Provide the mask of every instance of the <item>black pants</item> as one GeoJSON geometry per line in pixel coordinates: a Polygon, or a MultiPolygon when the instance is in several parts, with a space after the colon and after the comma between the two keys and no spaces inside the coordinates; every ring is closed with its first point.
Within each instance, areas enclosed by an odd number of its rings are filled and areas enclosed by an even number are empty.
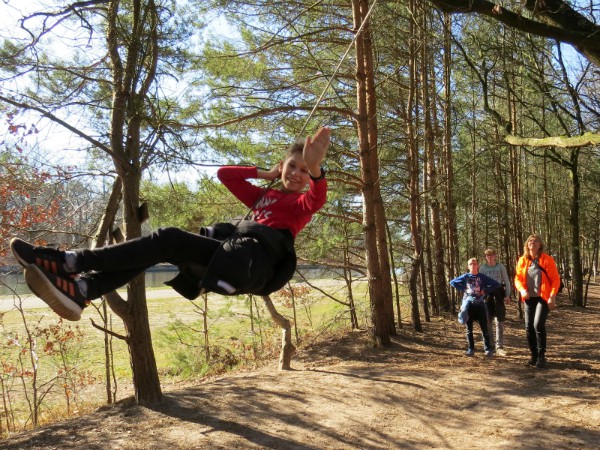
{"type": "Polygon", "coordinates": [[[527,338],[530,351],[534,355],[544,354],[546,350],[546,345],[547,335],[545,323],[549,313],[549,308],[547,302],[540,297],[531,297],[524,302],[524,314],[527,338]]]}
{"type": "Polygon", "coordinates": [[[486,303],[488,318],[489,321],[492,322],[494,317],[496,317],[499,323],[505,321],[506,315],[505,294],[505,290],[503,286],[501,286],[491,294],[486,297],[486,303]]]}
{"type": "Polygon", "coordinates": [[[208,266],[213,255],[221,245],[220,241],[172,227],[159,229],[148,236],[132,239],[121,243],[94,249],[80,249],[75,251],[77,255],[77,265],[81,272],[87,272],[82,276],[88,283],[88,299],[95,299],[124,285],[153,265],[160,263],[170,263],[176,265],[185,262],[197,263],[204,266],[208,266]]]}
{"type": "Polygon", "coordinates": [[[484,350],[486,351],[491,350],[490,339],[487,323],[487,314],[485,304],[482,300],[481,302],[470,302],[467,307],[469,318],[466,324],[466,333],[468,348],[474,349],[473,326],[474,320],[478,321],[484,338],[484,350]]]}

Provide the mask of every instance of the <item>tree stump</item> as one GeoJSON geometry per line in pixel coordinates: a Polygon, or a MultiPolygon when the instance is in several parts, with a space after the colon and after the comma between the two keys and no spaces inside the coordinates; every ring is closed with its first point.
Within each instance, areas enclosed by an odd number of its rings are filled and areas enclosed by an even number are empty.
{"type": "Polygon", "coordinates": [[[277,312],[269,296],[262,296],[263,299],[273,321],[282,328],[282,347],[279,360],[279,370],[291,370],[291,360],[296,351],[296,349],[291,340],[291,324],[289,320],[277,312]]]}

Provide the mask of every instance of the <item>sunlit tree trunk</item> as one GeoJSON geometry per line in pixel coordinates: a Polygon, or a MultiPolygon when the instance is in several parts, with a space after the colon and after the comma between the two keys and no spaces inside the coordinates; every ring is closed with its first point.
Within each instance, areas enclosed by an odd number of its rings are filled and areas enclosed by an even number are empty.
{"type": "MultiPolygon", "coordinates": [[[[112,67],[113,91],[111,126],[111,147],[114,165],[123,183],[123,210],[125,239],[131,239],[141,236],[140,200],[141,165],[140,132],[145,96],[154,78],[158,56],[158,43],[157,31],[158,13],[152,0],[145,2],[134,0],[132,6],[133,35],[125,46],[120,39],[119,24],[120,19],[119,2],[110,2],[108,13],[107,42],[112,67]],[[146,26],[146,36],[142,39],[142,32],[146,26]]],[[[143,273],[128,284],[127,291],[127,301],[124,302],[115,295],[106,297],[111,307],[124,321],[133,375],[133,381],[136,400],[141,404],[151,404],[161,400],[162,395],[152,343],[145,292],[145,283],[143,273]]]]}
{"type": "MultiPolygon", "coordinates": [[[[411,19],[409,45],[409,85],[407,101],[407,136],[409,151],[408,159],[409,181],[410,216],[410,226],[413,248],[413,258],[409,278],[409,291],[411,299],[411,315],[415,331],[422,331],[419,308],[418,293],[418,280],[422,262],[422,244],[420,224],[420,204],[419,179],[419,155],[416,131],[414,126],[417,89],[417,52],[415,40],[415,22],[411,19]]],[[[415,0],[410,0],[409,8],[414,18],[416,11],[415,0]]]]}
{"type": "MultiPolygon", "coordinates": [[[[453,187],[453,180],[454,176],[453,167],[452,134],[452,103],[451,98],[453,90],[451,84],[452,67],[451,44],[451,31],[452,21],[450,15],[444,14],[444,87],[443,110],[444,125],[443,148],[443,158],[445,165],[445,200],[447,223],[446,227],[447,241],[447,251],[448,271],[451,279],[458,275],[458,254],[459,254],[457,225],[456,216],[456,202],[454,198],[453,187]]],[[[444,310],[448,312],[451,308],[454,313],[456,302],[453,295],[453,300],[448,304],[439,306],[444,310]]]]}
{"type": "Polygon", "coordinates": [[[436,137],[433,112],[435,111],[435,87],[436,81],[429,78],[430,68],[433,64],[432,56],[430,50],[430,43],[426,33],[430,28],[428,19],[429,11],[425,10],[422,15],[423,19],[421,28],[422,32],[421,59],[421,75],[422,81],[421,86],[425,133],[426,171],[428,186],[428,204],[430,228],[429,232],[432,242],[431,258],[433,263],[431,267],[434,279],[431,291],[431,301],[434,308],[439,314],[439,305],[448,305],[448,293],[445,269],[444,242],[442,230],[438,184],[438,175],[435,152],[436,142],[436,137]]]}
{"type": "MultiPolygon", "coordinates": [[[[359,144],[359,156],[363,186],[363,223],[365,231],[365,244],[372,317],[373,337],[376,345],[391,345],[390,335],[394,333],[393,307],[391,289],[391,280],[389,272],[389,260],[385,235],[385,220],[379,182],[379,167],[377,151],[376,104],[370,41],[371,37],[367,21],[356,38],[356,61],[357,99],[358,111],[357,128],[359,144]]],[[[352,4],[355,31],[359,29],[368,11],[368,1],[353,0],[352,4]]]]}
{"type": "Polygon", "coordinates": [[[583,276],[581,263],[582,259],[581,255],[580,228],[580,197],[581,185],[578,167],[579,149],[571,149],[570,169],[572,188],[570,203],[570,212],[569,221],[571,228],[572,266],[572,301],[575,306],[583,306],[584,303],[583,276]]]}

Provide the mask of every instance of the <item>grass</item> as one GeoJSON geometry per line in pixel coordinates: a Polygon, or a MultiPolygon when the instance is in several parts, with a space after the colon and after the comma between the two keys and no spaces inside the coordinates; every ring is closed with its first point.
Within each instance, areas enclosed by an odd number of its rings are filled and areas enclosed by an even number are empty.
{"type": "MultiPolygon", "coordinates": [[[[212,358],[208,366],[204,360],[202,317],[193,303],[176,295],[166,294],[159,299],[150,294],[147,303],[156,362],[163,386],[189,381],[211,373],[225,371],[242,364],[253,364],[258,359],[277,355],[280,348],[281,330],[273,325],[260,296],[253,307],[255,318],[255,333],[251,333],[249,299],[245,297],[225,297],[211,294],[208,304],[209,334],[212,358]],[[260,321],[256,320],[257,304],[260,321]]],[[[73,337],[66,352],[74,369],[70,374],[79,377],[73,384],[71,414],[78,414],[105,403],[104,333],[92,326],[91,318],[98,324],[103,323],[95,308],[89,307],[84,313],[80,322],[64,322],[61,327],[64,332],[71,331],[80,338],[73,337]]],[[[349,326],[348,313],[343,306],[323,296],[315,290],[296,300],[296,317],[301,336],[319,334],[325,329],[349,326]]],[[[48,339],[45,331],[59,324],[59,319],[48,307],[25,310],[24,315],[30,329],[39,331],[36,352],[38,359],[38,384],[48,382],[59,374],[64,355],[49,356],[43,350],[48,339]]],[[[15,309],[1,314],[0,328],[5,343],[0,348],[2,363],[13,363],[19,358],[18,352],[25,350],[21,355],[29,356],[24,338],[25,328],[21,313],[15,309]],[[9,342],[17,336],[24,347],[18,349],[9,342]]],[[[127,347],[124,341],[113,338],[114,368],[118,385],[118,399],[132,394],[130,361],[127,347]]],[[[66,393],[56,382],[52,394],[45,399],[41,423],[65,416],[66,393]]],[[[366,289],[360,285],[356,294],[361,323],[367,323],[369,309],[366,304],[366,289]]],[[[13,396],[14,410],[27,410],[22,386],[13,396]]],[[[291,308],[286,308],[276,294],[271,297],[279,313],[291,319],[293,315],[291,308]]],[[[125,335],[123,323],[116,315],[111,314],[114,333],[125,335]]],[[[25,376],[20,378],[30,387],[31,379],[25,376]]],[[[23,368],[31,365],[25,357],[23,368]]],[[[8,379],[6,368],[3,377],[8,379]]],[[[149,294],[157,289],[148,289],[149,294]]]]}

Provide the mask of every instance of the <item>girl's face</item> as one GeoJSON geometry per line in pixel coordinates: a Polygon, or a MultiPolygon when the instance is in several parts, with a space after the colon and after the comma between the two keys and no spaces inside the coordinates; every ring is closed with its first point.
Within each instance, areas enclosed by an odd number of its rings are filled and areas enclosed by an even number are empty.
{"type": "Polygon", "coordinates": [[[527,247],[531,256],[537,256],[539,252],[541,245],[540,241],[535,238],[530,238],[527,243],[527,247]]]}
{"type": "Polygon", "coordinates": [[[310,173],[301,153],[296,152],[280,163],[281,178],[283,186],[282,191],[288,193],[294,193],[302,191],[310,181],[310,173]]]}

